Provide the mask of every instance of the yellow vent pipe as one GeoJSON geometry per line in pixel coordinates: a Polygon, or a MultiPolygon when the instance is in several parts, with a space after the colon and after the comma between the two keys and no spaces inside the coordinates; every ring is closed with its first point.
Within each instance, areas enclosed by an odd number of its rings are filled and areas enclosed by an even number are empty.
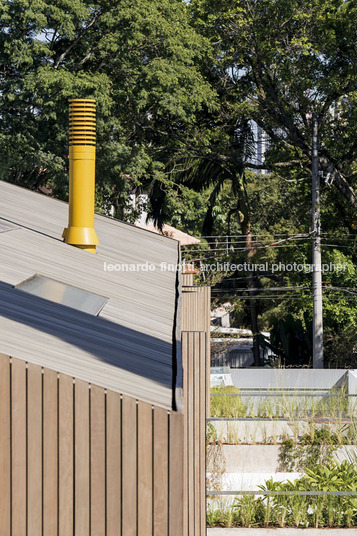
{"type": "Polygon", "coordinates": [[[70,99],[69,111],[70,136],[69,141],[69,215],[68,228],[64,229],[62,236],[65,242],[90,252],[96,253],[96,247],[99,243],[94,227],[95,179],[95,157],[96,135],[96,104],[94,99],[70,99]]]}

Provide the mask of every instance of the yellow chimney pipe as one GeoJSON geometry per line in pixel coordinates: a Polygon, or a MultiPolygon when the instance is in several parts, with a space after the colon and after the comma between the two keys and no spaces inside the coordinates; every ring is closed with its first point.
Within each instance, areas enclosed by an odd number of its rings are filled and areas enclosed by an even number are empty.
{"type": "Polygon", "coordinates": [[[68,228],[64,229],[62,236],[65,242],[90,252],[96,253],[96,247],[99,243],[94,227],[95,178],[96,117],[96,101],[92,99],[71,99],[69,107],[70,136],[69,143],[69,219],[68,228]]]}

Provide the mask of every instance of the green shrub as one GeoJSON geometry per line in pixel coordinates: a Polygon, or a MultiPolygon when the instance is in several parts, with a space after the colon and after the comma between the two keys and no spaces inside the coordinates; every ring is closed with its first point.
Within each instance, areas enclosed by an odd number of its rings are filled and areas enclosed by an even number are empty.
{"type": "Polygon", "coordinates": [[[279,470],[291,472],[297,471],[301,472],[308,468],[313,468],[319,465],[325,465],[332,462],[333,453],[339,445],[347,443],[345,440],[336,434],[330,432],[328,428],[313,430],[313,431],[298,438],[296,442],[289,438],[284,439],[279,450],[279,470]]]}
{"type": "Polygon", "coordinates": [[[234,502],[233,509],[235,510],[238,523],[239,526],[245,527],[249,528],[253,526],[258,526],[263,524],[265,515],[265,507],[261,498],[256,499],[253,495],[244,495],[241,497],[237,497],[234,502]]]}
{"type": "MultiPolygon", "coordinates": [[[[236,497],[231,512],[223,511],[220,516],[216,513],[210,513],[207,521],[212,526],[228,526],[227,523],[242,527],[264,526],[297,527],[352,527],[357,526],[357,496],[349,496],[345,495],[337,496],[323,494],[318,496],[273,494],[264,493],[263,496],[244,495],[236,497]],[[213,521],[217,525],[212,525],[213,521]]],[[[357,491],[357,472],[355,464],[344,460],[341,464],[331,462],[325,465],[321,464],[312,469],[306,469],[306,474],[301,478],[294,481],[274,482],[272,478],[265,482],[265,485],[259,487],[263,492],[276,491],[286,492],[311,491],[329,492],[334,491],[357,491]]]]}

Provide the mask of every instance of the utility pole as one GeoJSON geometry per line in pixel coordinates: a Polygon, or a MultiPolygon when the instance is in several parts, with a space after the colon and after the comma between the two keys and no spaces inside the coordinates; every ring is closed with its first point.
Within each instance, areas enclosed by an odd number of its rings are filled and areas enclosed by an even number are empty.
{"type": "Polygon", "coordinates": [[[312,254],[313,272],[313,368],[323,368],[323,326],[322,303],[322,283],[321,260],[320,214],[320,187],[319,164],[319,123],[317,115],[313,112],[312,117],[312,126],[313,130],[312,143],[312,226],[313,248],[312,254]]]}

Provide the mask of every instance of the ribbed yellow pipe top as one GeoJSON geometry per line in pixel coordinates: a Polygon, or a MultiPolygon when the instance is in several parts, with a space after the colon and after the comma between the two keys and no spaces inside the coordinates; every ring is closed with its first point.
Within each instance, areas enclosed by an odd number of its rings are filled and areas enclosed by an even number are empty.
{"type": "Polygon", "coordinates": [[[69,106],[69,142],[70,146],[77,145],[92,146],[96,146],[96,135],[95,131],[96,125],[96,104],[94,99],[71,99],[69,106]]]}

